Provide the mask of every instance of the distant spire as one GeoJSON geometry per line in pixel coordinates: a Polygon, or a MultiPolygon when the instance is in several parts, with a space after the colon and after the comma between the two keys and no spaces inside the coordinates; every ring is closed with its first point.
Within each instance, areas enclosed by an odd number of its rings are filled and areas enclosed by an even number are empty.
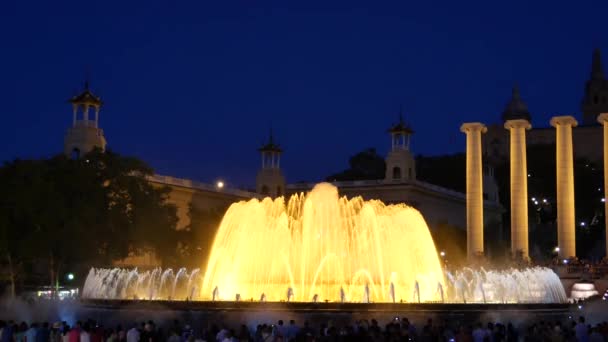
{"type": "Polygon", "coordinates": [[[518,83],[515,83],[512,89],[512,101],[521,101],[521,98],[519,88],[517,84],[518,83]]]}
{"type": "Polygon", "coordinates": [[[604,75],[601,62],[601,56],[600,49],[596,48],[593,52],[592,60],[591,79],[600,79],[598,80],[604,79],[604,75]]]}
{"type": "Polygon", "coordinates": [[[274,144],[273,129],[272,125],[271,123],[269,130],[269,144],[273,145],[274,144]]]}
{"type": "Polygon", "coordinates": [[[90,72],[90,68],[87,66],[85,69],[85,75],[84,86],[85,90],[89,90],[90,72]]]}
{"type": "Polygon", "coordinates": [[[268,151],[273,152],[282,152],[282,151],[281,147],[277,144],[275,143],[274,138],[274,134],[272,125],[270,125],[268,139],[268,141],[261,146],[258,150],[262,152],[268,151]]]}

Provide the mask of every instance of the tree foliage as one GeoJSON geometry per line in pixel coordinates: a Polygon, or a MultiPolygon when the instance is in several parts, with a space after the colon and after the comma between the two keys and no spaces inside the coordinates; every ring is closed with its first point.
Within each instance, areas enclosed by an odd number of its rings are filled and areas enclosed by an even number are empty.
{"type": "Polygon", "coordinates": [[[105,266],[133,254],[153,252],[163,260],[170,258],[177,241],[175,227],[177,220],[175,207],[167,203],[168,189],[155,187],[144,178],[153,171],[139,159],[121,156],[110,151],[95,150],[80,159],[69,159],[62,155],[44,160],[16,160],[5,164],[0,170],[0,248],[6,258],[21,262],[48,262],[51,283],[56,283],[58,275],[69,270],[94,266],[105,266]]]}
{"type": "Polygon", "coordinates": [[[327,177],[326,181],[345,181],[364,180],[383,179],[385,176],[386,165],[383,157],[378,154],[374,148],[369,148],[350,157],[349,162],[349,168],[339,173],[327,177]]]}

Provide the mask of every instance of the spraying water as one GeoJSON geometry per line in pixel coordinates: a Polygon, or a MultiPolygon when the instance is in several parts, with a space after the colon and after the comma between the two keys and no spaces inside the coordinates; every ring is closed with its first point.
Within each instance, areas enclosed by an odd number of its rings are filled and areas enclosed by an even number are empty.
{"type": "Polygon", "coordinates": [[[507,303],[561,303],[567,300],[563,286],[555,273],[547,268],[536,267],[520,270],[493,271],[464,269],[451,273],[444,273],[427,225],[418,211],[405,205],[385,205],[379,201],[366,201],[359,197],[349,199],[338,196],[337,188],[327,183],[320,183],[308,194],[293,195],[286,203],[284,198],[257,200],[235,203],[227,211],[218,230],[203,279],[198,268],[189,273],[184,267],[175,272],[171,269],[140,272],[136,269],[91,269],[85,283],[82,294],[84,298],[118,299],[233,300],[238,296],[248,298],[259,297],[261,302],[283,300],[287,289],[287,301],[333,301],[360,300],[364,302],[395,302],[396,296],[414,294],[414,302],[507,303]]]}

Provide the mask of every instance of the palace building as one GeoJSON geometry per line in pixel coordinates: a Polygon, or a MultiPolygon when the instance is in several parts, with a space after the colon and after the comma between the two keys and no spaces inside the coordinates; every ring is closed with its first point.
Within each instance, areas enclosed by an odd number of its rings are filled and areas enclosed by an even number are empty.
{"type": "MultiPolygon", "coordinates": [[[[596,49],[592,54],[591,72],[585,86],[584,93],[581,103],[581,115],[579,125],[572,130],[574,155],[575,158],[582,158],[601,164],[603,159],[603,129],[597,120],[599,114],[608,112],[608,80],[605,76],[602,66],[600,50],[596,49]]],[[[488,126],[487,133],[483,135],[483,142],[484,156],[491,162],[501,162],[508,159],[509,153],[509,131],[504,128],[504,124],[507,120],[522,119],[531,122],[532,116],[521,96],[518,88],[514,86],[511,98],[507,104],[501,116],[501,121],[488,126]]],[[[548,125],[540,127],[532,127],[526,134],[528,146],[544,144],[555,144],[555,129],[548,125]]]]}

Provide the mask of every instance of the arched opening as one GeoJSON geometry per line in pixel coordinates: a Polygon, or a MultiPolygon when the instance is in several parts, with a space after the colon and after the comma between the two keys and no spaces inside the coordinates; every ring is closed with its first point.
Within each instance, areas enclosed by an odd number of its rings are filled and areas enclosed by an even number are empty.
{"type": "Polygon", "coordinates": [[[261,194],[264,195],[268,195],[269,193],[269,187],[265,185],[264,184],[261,188],[261,194]]]}
{"type": "Polygon", "coordinates": [[[412,167],[408,168],[408,179],[412,179],[412,168],[410,168],[412,167]]]}
{"type": "Polygon", "coordinates": [[[276,195],[278,196],[282,196],[283,192],[282,194],[282,187],[280,186],[277,187],[277,191],[276,195]]]}
{"type": "Polygon", "coordinates": [[[80,158],[80,150],[78,148],[74,148],[71,153],[71,159],[75,160],[80,158]]]}
{"type": "Polygon", "coordinates": [[[395,179],[401,179],[401,169],[399,167],[395,167],[394,166],[392,174],[393,172],[392,178],[395,179]]]}

